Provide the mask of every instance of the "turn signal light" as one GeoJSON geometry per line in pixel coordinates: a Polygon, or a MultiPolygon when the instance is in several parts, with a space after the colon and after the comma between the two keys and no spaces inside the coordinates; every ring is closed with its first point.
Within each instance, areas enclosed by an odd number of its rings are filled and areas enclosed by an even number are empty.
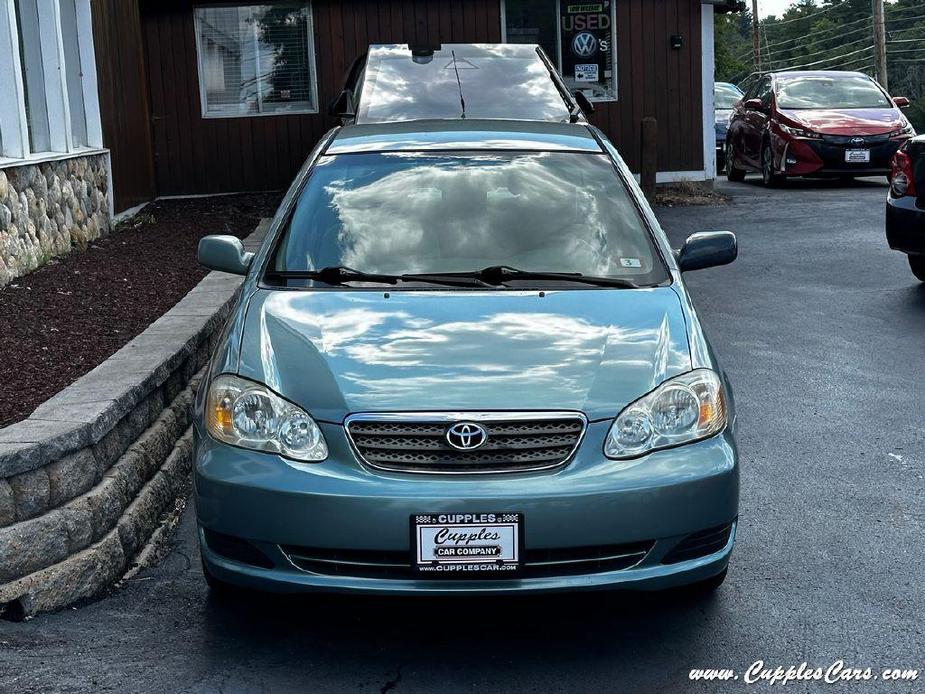
{"type": "Polygon", "coordinates": [[[894,155],[891,161],[891,191],[895,197],[912,196],[916,196],[916,192],[913,172],[912,161],[904,149],[900,149],[894,155]]]}

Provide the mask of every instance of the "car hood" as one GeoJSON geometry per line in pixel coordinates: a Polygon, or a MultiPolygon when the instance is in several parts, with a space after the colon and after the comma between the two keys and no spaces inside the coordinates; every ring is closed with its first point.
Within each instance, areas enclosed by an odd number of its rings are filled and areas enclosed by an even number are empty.
{"type": "Polygon", "coordinates": [[[386,411],[547,409],[583,411],[591,420],[613,417],[626,405],[668,378],[691,369],[691,359],[684,315],[678,295],[669,287],[635,290],[608,290],[534,291],[395,291],[345,291],[257,290],[248,304],[240,352],[239,375],[264,383],[323,421],[340,422],[350,412],[386,411]]]}
{"type": "Polygon", "coordinates": [[[869,109],[817,109],[781,110],[780,113],[788,119],[822,134],[837,135],[874,135],[886,133],[903,127],[903,119],[898,109],[892,108],[871,108],[869,109]]]}

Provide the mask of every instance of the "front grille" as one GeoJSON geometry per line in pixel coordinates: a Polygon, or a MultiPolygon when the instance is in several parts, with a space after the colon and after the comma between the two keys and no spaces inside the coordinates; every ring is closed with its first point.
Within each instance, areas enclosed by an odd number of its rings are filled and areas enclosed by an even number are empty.
{"type": "Polygon", "coordinates": [[[578,446],[586,426],[585,416],[577,413],[479,413],[380,415],[355,415],[348,418],[346,428],[349,438],[362,461],[375,468],[405,472],[438,473],[472,473],[517,472],[553,468],[568,461],[578,446]],[[485,443],[475,450],[458,450],[449,445],[446,436],[448,429],[456,423],[473,422],[483,427],[487,435],[485,443]]]}
{"type": "Polygon", "coordinates": [[[845,146],[847,148],[863,148],[885,143],[890,140],[889,134],[885,134],[862,136],[824,135],[821,138],[823,142],[832,144],[845,146]]]}
{"type": "MultiPolygon", "coordinates": [[[[654,545],[653,540],[633,543],[570,548],[538,549],[526,549],[524,557],[524,563],[515,578],[532,578],[590,574],[622,570],[636,566],[654,545]]],[[[362,578],[393,579],[410,579],[423,578],[412,570],[410,553],[405,551],[361,550],[341,550],[292,546],[279,547],[298,569],[314,574],[362,578]]]]}
{"type": "Polygon", "coordinates": [[[728,542],[732,526],[732,523],[712,528],[689,535],[665,555],[661,564],[671,564],[694,559],[712,554],[724,548],[728,542]]]}
{"type": "Polygon", "coordinates": [[[847,173],[871,171],[885,171],[889,169],[890,159],[898,148],[899,142],[891,140],[885,136],[866,136],[863,143],[850,143],[852,137],[842,136],[823,136],[822,140],[806,141],[823,163],[824,169],[833,173],[847,173]],[[870,163],[850,163],[845,161],[845,152],[851,149],[866,149],[870,151],[870,163]]]}

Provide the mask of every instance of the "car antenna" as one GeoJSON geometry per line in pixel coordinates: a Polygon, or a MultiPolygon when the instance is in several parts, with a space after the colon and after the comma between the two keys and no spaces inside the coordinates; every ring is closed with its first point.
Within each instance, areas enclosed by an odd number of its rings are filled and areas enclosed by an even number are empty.
{"type": "Polygon", "coordinates": [[[457,81],[459,92],[462,111],[461,116],[462,120],[466,118],[466,111],[465,102],[461,85],[461,82],[457,65],[456,61],[455,50],[452,50],[451,52],[453,59],[453,65],[457,81]]]}

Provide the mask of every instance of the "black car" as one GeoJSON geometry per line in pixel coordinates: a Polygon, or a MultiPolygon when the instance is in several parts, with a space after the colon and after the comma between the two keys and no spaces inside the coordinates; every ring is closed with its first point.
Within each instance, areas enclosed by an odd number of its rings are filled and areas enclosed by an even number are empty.
{"type": "Polygon", "coordinates": [[[925,282],[925,135],[908,140],[897,152],[892,159],[891,185],[886,208],[886,233],[888,242],[891,248],[907,254],[912,273],[920,280],[925,282]]]}

